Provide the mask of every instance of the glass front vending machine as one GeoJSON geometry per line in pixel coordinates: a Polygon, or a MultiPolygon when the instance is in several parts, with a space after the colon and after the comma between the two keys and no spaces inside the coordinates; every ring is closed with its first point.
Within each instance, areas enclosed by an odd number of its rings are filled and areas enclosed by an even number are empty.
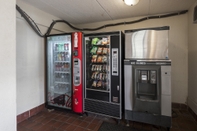
{"type": "Polygon", "coordinates": [[[82,69],[82,38],[82,33],[80,32],[76,32],[72,33],[54,35],[50,35],[46,37],[46,107],[49,109],[53,109],[57,108],[66,109],[72,110],[77,113],[83,113],[83,92],[82,69]]]}

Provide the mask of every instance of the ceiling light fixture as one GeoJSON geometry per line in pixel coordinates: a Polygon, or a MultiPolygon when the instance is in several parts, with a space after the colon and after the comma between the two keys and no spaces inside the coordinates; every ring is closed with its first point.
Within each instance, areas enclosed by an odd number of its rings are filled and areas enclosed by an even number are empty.
{"type": "Polygon", "coordinates": [[[138,0],[122,0],[124,1],[126,5],[131,6],[137,5],[136,4],[140,1],[138,0]]]}

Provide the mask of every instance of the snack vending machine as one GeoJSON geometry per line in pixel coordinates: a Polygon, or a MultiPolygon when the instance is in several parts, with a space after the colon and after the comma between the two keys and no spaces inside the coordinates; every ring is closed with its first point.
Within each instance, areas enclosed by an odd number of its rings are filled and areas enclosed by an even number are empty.
{"type": "Polygon", "coordinates": [[[79,113],[83,113],[83,91],[82,86],[83,88],[82,77],[82,33],[80,32],[76,32],[72,33],[54,35],[51,35],[46,37],[46,71],[46,107],[49,108],[54,108],[69,109],[74,111],[75,112],[79,113]]]}
{"type": "Polygon", "coordinates": [[[122,97],[121,99],[122,93],[122,65],[121,65],[123,58],[122,52],[123,36],[122,32],[117,31],[117,32],[98,33],[94,34],[84,34],[85,44],[85,51],[84,64],[85,62],[84,69],[85,67],[84,77],[85,81],[84,86],[84,111],[107,116],[119,119],[121,119],[122,114],[122,97]]]}

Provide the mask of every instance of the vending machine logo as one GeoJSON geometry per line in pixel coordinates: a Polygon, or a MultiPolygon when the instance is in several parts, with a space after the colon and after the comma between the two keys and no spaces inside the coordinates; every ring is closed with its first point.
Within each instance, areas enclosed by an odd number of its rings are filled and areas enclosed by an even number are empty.
{"type": "Polygon", "coordinates": [[[77,48],[78,46],[78,35],[77,31],[74,35],[74,48],[77,48]]]}

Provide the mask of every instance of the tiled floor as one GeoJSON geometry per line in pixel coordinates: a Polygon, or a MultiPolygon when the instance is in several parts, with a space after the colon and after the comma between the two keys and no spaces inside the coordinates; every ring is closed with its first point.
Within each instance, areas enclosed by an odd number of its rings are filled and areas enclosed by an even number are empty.
{"type": "MultiPolygon", "coordinates": [[[[82,116],[67,111],[61,112],[63,111],[54,111],[50,112],[46,110],[44,110],[36,115],[22,122],[17,125],[17,131],[97,131],[104,120],[113,123],[117,123],[114,119],[101,116],[97,115],[90,114],[82,116]]],[[[186,110],[182,110],[174,109],[173,110],[172,126],[171,131],[197,131],[197,123],[193,118],[190,113],[186,110]]],[[[166,131],[167,129],[162,127],[150,125],[142,123],[136,122],[130,122],[130,126],[131,126],[140,131],[145,131],[143,130],[150,131],[166,131]]],[[[125,121],[121,121],[120,125],[125,125],[125,121]]]]}

